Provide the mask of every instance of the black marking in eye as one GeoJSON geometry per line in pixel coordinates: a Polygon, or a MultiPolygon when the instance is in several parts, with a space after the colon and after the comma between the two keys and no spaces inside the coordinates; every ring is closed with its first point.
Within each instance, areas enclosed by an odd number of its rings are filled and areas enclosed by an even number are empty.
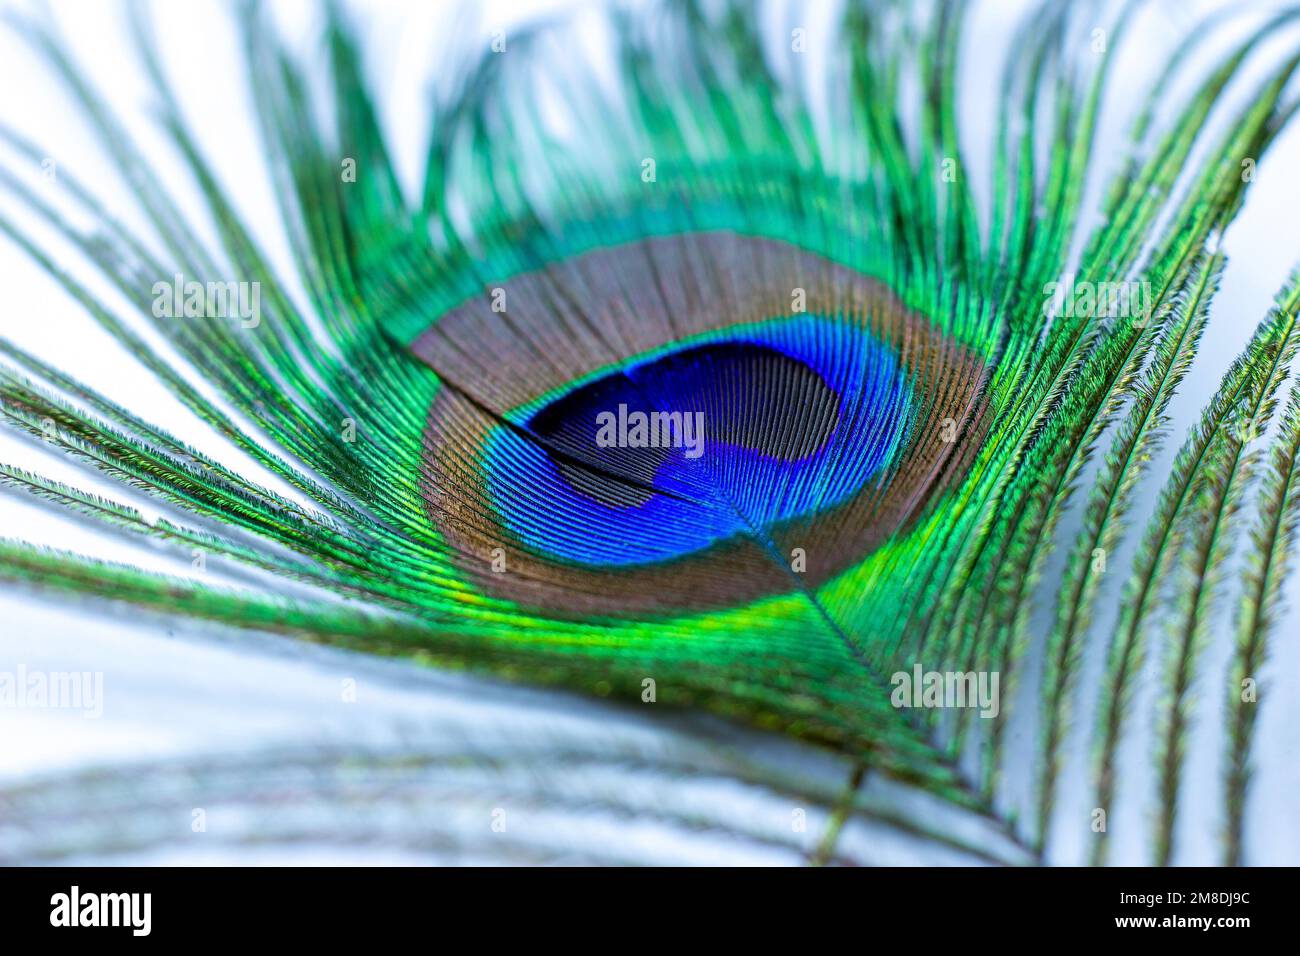
{"type": "Polygon", "coordinates": [[[536,411],[528,420],[528,429],[552,448],[600,465],[601,471],[575,466],[567,457],[551,456],[563,478],[574,488],[602,504],[630,508],[648,501],[662,466],[671,456],[685,469],[692,464],[676,447],[598,447],[598,415],[625,407],[627,412],[702,414],[708,443],[723,443],[787,461],[801,460],[824,446],[838,422],[839,398],[818,373],[802,362],[768,346],[749,342],[723,342],[690,347],[586,383],[536,411]]]}

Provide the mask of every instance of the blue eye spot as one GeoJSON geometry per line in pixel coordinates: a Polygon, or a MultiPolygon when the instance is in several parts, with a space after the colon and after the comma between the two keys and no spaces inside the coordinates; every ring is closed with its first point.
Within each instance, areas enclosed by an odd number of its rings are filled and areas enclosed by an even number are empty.
{"type": "Polygon", "coordinates": [[[896,353],[865,329],[819,316],[799,315],[708,334],[629,361],[575,387],[522,416],[518,429],[497,425],[487,443],[487,492],[505,527],[527,545],[550,556],[578,564],[626,566],[666,561],[693,554],[734,535],[760,533],[775,524],[836,506],[859,491],[893,461],[906,427],[910,388],[896,353]]]}

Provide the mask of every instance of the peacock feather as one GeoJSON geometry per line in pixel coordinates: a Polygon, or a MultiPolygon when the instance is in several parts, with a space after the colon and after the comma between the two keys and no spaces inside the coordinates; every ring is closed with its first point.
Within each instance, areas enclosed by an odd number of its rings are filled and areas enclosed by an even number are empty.
{"type": "MultiPolygon", "coordinates": [[[[9,20],[72,99],[101,156],[126,183],[130,220],[65,162],[51,183],[32,183],[45,149],[5,124],[0,231],[247,467],[232,464],[9,338],[0,340],[3,423],[120,491],[113,496],[3,463],[3,485],[105,533],[189,561],[203,573],[178,576],[13,539],[0,542],[0,580],[38,593],[336,647],[600,698],[669,723],[704,713],[839,763],[826,784],[791,763],[757,769],[737,756],[654,757],[676,773],[728,776],[823,807],[820,828],[761,837],[818,861],[871,859],[848,831],[861,818],[990,862],[1177,862],[1180,852],[1248,863],[1258,709],[1295,688],[1294,674],[1268,672],[1300,511],[1300,406],[1291,382],[1300,280],[1292,275],[1259,325],[1178,448],[1171,410],[1200,355],[1226,269],[1225,237],[1295,109],[1296,11],[1218,11],[1193,24],[1140,83],[1118,65],[1153,4],[1040,2],[1023,14],[1000,60],[971,45],[980,4],[854,0],[822,9],[670,0],[647,8],[592,8],[574,21],[445,41],[415,188],[394,145],[357,12],[325,4],[321,46],[298,54],[260,4],[238,8],[242,65],[284,241],[259,233],[211,154],[166,71],[152,12],[132,5],[131,32],[169,162],[181,162],[201,207],[184,204],[150,148],[105,101],[47,15],[10,13],[9,20]],[[967,675],[997,696],[985,706],[931,707],[921,692],[928,673],[967,675]],[[1189,792],[1192,735],[1212,733],[1214,800],[1189,792]],[[995,76],[993,101],[972,103],[963,91],[972,62],[995,76]],[[1115,133],[1102,120],[1118,96],[1128,131],[1115,133]]],[[[485,732],[474,759],[484,766],[531,759],[485,732]]],[[[737,813],[724,826],[753,836],[760,824],[737,813]]]]}

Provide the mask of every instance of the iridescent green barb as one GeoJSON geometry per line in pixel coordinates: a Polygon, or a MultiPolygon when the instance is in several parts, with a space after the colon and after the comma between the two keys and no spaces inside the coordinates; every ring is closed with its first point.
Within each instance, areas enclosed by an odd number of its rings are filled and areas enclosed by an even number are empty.
{"type": "MultiPolygon", "coordinates": [[[[73,172],[59,175],[60,205],[26,186],[18,170],[44,153],[3,125],[0,186],[23,206],[0,230],[207,426],[294,490],[290,501],[19,346],[0,340],[0,409],[6,424],[159,505],[164,518],[5,463],[0,483],[99,528],[182,557],[198,550],[241,582],[224,588],[11,541],[0,542],[0,578],[30,587],[121,601],[158,611],[637,703],[651,679],[661,706],[709,712],[846,753],[856,769],[846,797],[829,794],[831,825],[810,859],[828,862],[865,780],[877,774],[976,816],[1000,844],[919,828],[983,860],[1048,862],[1065,816],[1059,797],[1067,763],[1083,761],[1096,808],[1109,812],[1120,798],[1157,800],[1151,858],[1172,863],[1200,652],[1230,583],[1222,574],[1263,448],[1236,430],[1243,419],[1264,430],[1287,386],[1300,293],[1289,284],[1176,456],[1130,567],[1114,560],[1168,430],[1170,402],[1194,364],[1225,264],[1220,248],[1251,187],[1241,163],[1261,161],[1294,113],[1295,10],[1260,23],[1201,71],[1192,67],[1205,33],[1234,19],[1222,10],[1193,30],[1132,101],[1127,135],[1106,133],[1102,106],[1123,78],[1115,64],[1146,4],[1039,3],[1016,29],[986,113],[992,172],[976,182],[978,139],[958,121],[972,11],[966,3],[850,0],[829,37],[771,35],[745,3],[672,0],[647,11],[608,10],[604,70],[584,62],[566,25],[521,30],[440,78],[415,191],[399,175],[354,23],[329,3],[319,58],[293,58],[256,4],[240,10],[246,75],[293,265],[287,276],[219,179],[162,67],[148,17],[133,7],[133,33],[167,140],[204,201],[208,222],[193,223],[46,22],[10,17],[64,84],[145,217],[146,236],[117,221],[73,172]],[[1120,788],[1115,774],[1151,632],[1168,629],[1154,774],[1120,788]],[[897,681],[915,670],[1000,675],[997,713],[900,706],[897,681]],[[700,447],[602,443],[596,423],[615,415],[701,416],[700,447]],[[212,283],[258,289],[257,315],[212,315],[212,283]],[[197,284],[197,317],[170,314],[172,280],[197,284]],[[1023,712],[1034,745],[1016,753],[1011,722],[1023,712]],[[1061,541],[1068,545],[1059,582],[1042,576],[1061,541]],[[63,239],[84,261],[61,262],[43,236],[63,239]],[[121,309],[92,292],[94,272],[120,295],[121,309]],[[1104,672],[1086,697],[1080,675],[1089,657],[1104,672]],[[1279,35],[1292,45],[1270,59],[1262,47],[1279,35]],[[1018,805],[1006,777],[1029,782],[1018,805]]],[[[1263,482],[1235,625],[1234,687],[1263,668],[1295,529],[1297,416],[1293,392],[1263,482]]],[[[1255,706],[1232,696],[1225,738],[1225,859],[1242,862],[1255,706]]],[[[1097,832],[1087,854],[1104,863],[1112,836],[1097,832]]],[[[878,820],[916,828],[890,807],[874,807],[878,820]]]]}
{"type": "Polygon", "coordinates": [[[1291,290],[1280,297],[1276,317],[1266,326],[1269,330],[1225,427],[1218,428],[1197,467],[1201,486],[1188,519],[1189,548],[1183,553],[1184,579],[1180,580],[1168,664],[1164,726],[1158,759],[1161,770],[1162,815],[1156,837],[1156,859],[1162,866],[1170,862],[1173,834],[1178,808],[1182,753],[1189,713],[1188,698],[1198,658],[1205,639],[1214,596],[1221,585],[1222,568],[1233,546],[1234,519],[1240,508],[1244,488],[1261,452],[1246,450],[1268,426],[1275,409],[1277,392],[1286,378],[1300,342],[1295,315],[1300,305],[1300,285],[1293,281],[1291,290]]]}
{"type": "Polygon", "coordinates": [[[1291,565],[1297,521],[1300,514],[1300,390],[1293,390],[1282,419],[1282,428],[1272,452],[1260,496],[1259,517],[1251,532],[1249,562],[1236,617],[1236,644],[1229,698],[1230,720],[1228,763],[1225,780],[1228,821],[1223,863],[1234,867],[1244,862],[1243,833],[1245,818],[1245,797],[1250,774],[1250,752],[1257,716],[1255,678],[1267,655],[1269,637],[1279,609],[1282,583],[1291,565]]]}
{"type": "Polygon", "coordinates": [[[1039,785],[1038,840],[1043,844],[1052,813],[1061,742],[1067,731],[1074,682],[1081,652],[1080,639],[1087,631],[1108,555],[1114,551],[1124,530],[1123,519],[1130,509],[1135,489],[1166,431],[1166,411],[1174,393],[1188,371],[1208,318],[1209,304],[1218,287],[1224,259],[1216,254],[1196,268],[1185,293],[1174,306],[1175,314],[1162,324],[1151,362],[1133,388],[1133,400],[1090,493],[1083,524],[1073,546],[1056,605],[1056,618],[1046,645],[1042,727],[1042,778],[1039,785]]]}

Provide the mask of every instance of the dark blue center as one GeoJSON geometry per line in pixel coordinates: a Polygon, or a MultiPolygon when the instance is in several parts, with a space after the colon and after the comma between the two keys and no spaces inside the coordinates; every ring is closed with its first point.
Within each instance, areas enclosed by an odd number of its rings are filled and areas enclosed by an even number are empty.
{"type": "Polygon", "coordinates": [[[514,418],[520,429],[497,427],[488,440],[487,490],[504,524],[525,543],[554,557],[591,565],[632,565],[672,559],[702,550],[717,541],[835,506],[858,491],[891,460],[906,424],[909,389],[895,353],[864,329],[815,316],[802,315],[717,332],[628,362],[514,418]]]}

